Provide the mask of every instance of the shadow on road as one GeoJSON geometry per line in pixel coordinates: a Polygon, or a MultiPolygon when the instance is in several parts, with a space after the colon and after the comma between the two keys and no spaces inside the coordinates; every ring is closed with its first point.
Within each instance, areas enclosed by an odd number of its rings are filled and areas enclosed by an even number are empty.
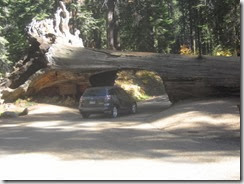
{"type": "Polygon", "coordinates": [[[62,159],[110,159],[121,159],[142,158],[159,159],[167,157],[174,157],[182,154],[187,157],[191,156],[193,152],[197,154],[202,154],[205,152],[212,152],[211,156],[209,156],[209,161],[213,159],[213,155],[217,156],[219,154],[223,156],[239,156],[235,151],[240,150],[240,140],[234,138],[223,141],[215,139],[209,140],[210,139],[194,140],[184,137],[179,137],[168,134],[164,134],[160,131],[148,130],[116,128],[96,131],[82,130],[71,131],[63,129],[59,129],[27,128],[15,128],[13,127],[1,129],[1,137],[0,152],[7,152],[8,154],[31,153],[37,152],[50,153],[58,156],[62,159]]]}

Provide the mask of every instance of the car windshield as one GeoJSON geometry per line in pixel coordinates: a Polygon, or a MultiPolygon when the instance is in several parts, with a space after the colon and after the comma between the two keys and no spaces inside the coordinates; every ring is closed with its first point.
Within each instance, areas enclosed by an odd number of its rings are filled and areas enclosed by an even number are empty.
{"type": "Polygon", "coordinates": [[[85,97],[92,96],[106,96],[106,89],[104,88],[95,88],[97,89],[93,88],[94,89],[90,88],[92,89],[88,89],[84,92],[83,96],[85,97]]]}

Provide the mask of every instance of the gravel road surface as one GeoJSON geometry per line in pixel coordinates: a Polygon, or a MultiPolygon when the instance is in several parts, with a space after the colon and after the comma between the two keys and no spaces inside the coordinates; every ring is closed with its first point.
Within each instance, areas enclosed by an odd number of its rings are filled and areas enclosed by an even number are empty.
{"type": "Polygon", "coordinates": [[[115,119],[109,118],[103,115],[93,115],[88,119],[83,119],[76,108],[71,108],[45,104],[39,104],[31,107],[29,115],[13,119],[0,119],[0,178],[4,180],[128,180],[240,180],[240,115],[237,107],[238,99],[211,99],[196,101],[187,101],[172,105],[166,96],[161,96],[147,101],[138,103],[138,113],[134,115],[122,115],[115,119]]]}

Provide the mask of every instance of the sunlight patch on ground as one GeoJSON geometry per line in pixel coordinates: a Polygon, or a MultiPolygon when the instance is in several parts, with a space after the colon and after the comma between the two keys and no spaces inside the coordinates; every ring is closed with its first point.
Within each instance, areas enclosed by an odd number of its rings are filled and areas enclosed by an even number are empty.
{"type": "Polygon", "coordinates": [[[0,139],[2,139],[5,140],[3,139],[8,140],[22,140],[29,139],[29,137],[0,137],[0,139]]]}
{"type": "Polygon", "coordinates": [[[126,129],[130,128],[132,129],[136,128],[141,129],[152,129],[155,128],[150,125],[150,124],[138,122],[131,122],[125,123],[117,122],[111,122],[103,121],[105,122],[99,121],[100,122],[92,121],[88,122],[84,123],[85,122],[77,123],[78,122],[71,123],[68,125],[63,121],[37,121],[39,122],[26,123],[22,123],[21,126],[38,128],[47,129],[60,129],[60,131],[64,130],[65,131],[72,131],[83,130],[96,131],[109,129],[114,128],[122,128],[126,129]]]}
{"type": "Polygon", "coordinates": [[[55,127],[61,124],[63,122],[61,121],[47,121],[49,122],[45,121],[39,121],[37,122],[29,123],[25,126],[28,127],[43,128],[51,128],[55,126],[55,127]]]}
{"type": "Polygon", "coordinates": [[[159,162],[156,160],[139,159],[117,160],[85,160],[65,161],[61,161],[56,157],[49,154],[42,154],[37,153],[33,154],[24,154],[12,155],[0,158],[1,167],[0,170],[0,178],[6,180],[80,180],[240,180],[240,171],[237,170],[240,168],[240,163],[238,159],[232,158],[214,163],[209,163],[199,162],[194,164],[185,162],[186,163],[159,162]]]}
{"type": "Polygon", "coordinates": [[[170,108],[156,115],[157,119],[152,120],[152,125],[158,128],[166,130],[188,129],[207,128],[212,127],[214,128],[221,127],[227,130],[236,130],[240,129],[240,115],[237,108],[236,101],[232,100],[216,100],[212,99],[214,100],[209,100],[205,102],[203,101],[197,101],[180,103],[176,104],[170,108]]]}
{"type": "Polygon", "coordinates": [[[19,127],[28,127],[46,129],[59,129],[59,131],[74,131],[81,130],[96,131],[109,129],[114,128],[119,128],[130,129],[128,128],[135,129],[133,128],[140,129],[155,129],[150,124],[141,122],[134,121],[126,122],[114,121],[115,122],[96,120],[90,120],[85,122],[81,121],[82,122],[76,121],[72,122],[72,120],[68,125],[66,120],[51,120],[47,121],[47,120],[43,121],[39,121],[25,122],[25,118],[23,120],[15,122],[10,122],[13,124],[4,124],[0,125],[0,127],[4,128],[19,127]]]}
{"type": "Polygon", "coordinates": [[[164,158],[164,161],[176,163],[189,163],[196,164],[203,163],[201,164],[207,163],[211,164],[212,163],[219,163],[223,161],[223,160],[228,161],[235,159],[240,161],[239,155],[235,152],[232,154],[230,154],[234,151],[210,151],[198,152],[192,151],[194,152],[184,151],[176,152],[175,150],[167,149],[162,150],[154,149],[155,150],[150,150],[154,152],[155,153],[172,155],[170,157],[166,158],[164,158]]]}
{"type": "Polygon", "coordinates": [[[30,109],[29,115],[44,114],[56,114],[65,112],[65,113],[69,112],[74,114],[73,109],[67,107],[54,105],[46,104],[39,104],[35,106],[34,106],[31,108],[30,109]]]}
{"type": "Polygon", "coordinates": [[[0,125],[1,128],[4,128],[17,127],[21,125],[17,124],[2,124],[4,125],[0,125]]]}
{"type": "MultiPolygon", "coordinates": [[[[154,122],[153,123],[153,124],[157,124],[161,122],[162,122],[161,128],[175,128],[173,127],[179,128],[179,126],[182,128],[192,128],[202,126],[202,123],[205,123],[214,126],[226,124],[236,126],[240,125],[240,118],[238,115],[228,114],[221,115],[217,116],[210,115],[202,112],[192,111],[193,112],[188,112],[176,114],[172,115],[168,117],[162,118],[154,122]]],[[[234,127],[237,128],[239,127],[234,127]]]]}

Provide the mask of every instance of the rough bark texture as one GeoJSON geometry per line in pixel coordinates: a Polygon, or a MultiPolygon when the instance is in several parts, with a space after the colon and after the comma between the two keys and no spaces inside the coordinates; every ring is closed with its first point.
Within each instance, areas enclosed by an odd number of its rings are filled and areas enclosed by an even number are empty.
{"type": "Polygon", "coordinates": [[[38,94],[44,94],[51,95],[56,93],[61,95],[70,94],[79,96],[87,86],[96,85],[112,85],[118,70],[131,69],[139,70],[143,69],[157,72],[163,79],[168,96],[172,102],[193,97],[224,96],[240,95],[240,71],[241,65],[239,57],[216,57],[204,56],[200,59],[196,57],[191,57],[179,55],[167,55],[143,52],[117,52],[105,50],[98,50],[83,48],[83,44],[77,33],[76,35],[69,34],[68,25],[69,14],[63,3],[61,2],[61,7],[57,10],[54,20],[50,19],[39,22],[33,21],[28,28],[29,33],[32,46],[28,56],[16,65],[15,70],[1,85],[1,92],[0,97],[6,101],[13,101],[20,97],[38,94]]]}
{"type": "Polygon", "coordinates": [[[221,95],[223,96],[236,95],[240,95],[240,58],[236,57],[216,57],[204,56],[200,60],[196,57],[190,57],[178,55],[165,55],[152,53],[110,52],[98,50],[93,50],[82,48],[59,48],[61,47],[53,49],[53,59],[55,64],[50,67],[54,69],[66,69],[78,71],[90,71],[96,73],[108,71],[114,71],[124,69],[142,69],[156,71],[162,78],[171,101],[175,102],[179,100],[191,97],[217,96],[221,95]]]}

